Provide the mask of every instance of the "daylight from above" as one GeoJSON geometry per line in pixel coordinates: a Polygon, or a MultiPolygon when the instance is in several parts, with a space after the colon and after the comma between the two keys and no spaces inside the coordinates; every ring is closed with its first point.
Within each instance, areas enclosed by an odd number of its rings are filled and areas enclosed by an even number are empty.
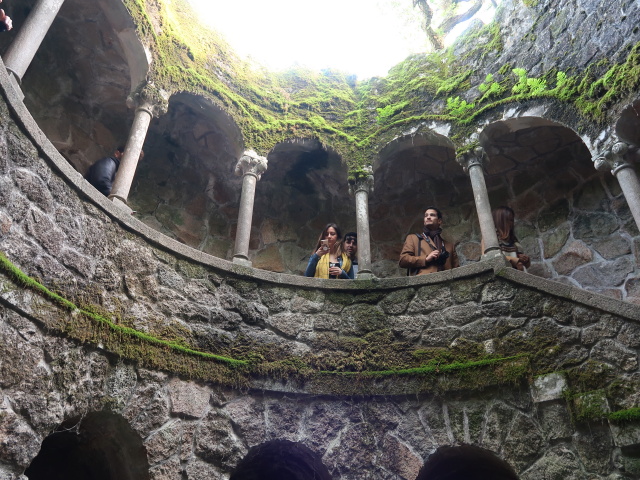
{"type": "MultiPolygon", "coordinates": [[[[326,0],[320,3],[295,0],[246,0],[242,2],[231,2],[219,0],[189,0],[202,22],[221,33],[238,54],[274,71],[282,71],[297,65],[317,70],[332,69],[355,75],[361,80],[375,76],[385,76],[389,69],[412,54],[428,52],[433,50],[422,27],[424,18],[418,6],[414,6],[414,0],[326,0]]],[[[480,18],[486,23],[493,15],[495,8],[491,2],[485,2],[484,6],[473,18],[480,18]]],[[[469,25],[467,21],[457,26],[446,38],[446,44],[451,43],[455,37],[469,25]]]]}

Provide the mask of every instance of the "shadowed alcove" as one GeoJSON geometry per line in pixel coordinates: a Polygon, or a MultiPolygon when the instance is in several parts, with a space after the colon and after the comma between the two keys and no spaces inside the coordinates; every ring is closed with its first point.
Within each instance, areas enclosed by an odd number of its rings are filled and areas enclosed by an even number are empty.
{"type": "Polygon", "coordinates": [[[332,480],[326,467],[322,462],[320,456],[304,445],[286,440],[275,440],[251,448],[246,456],[239,464],[229,480],[332,480]]]}
{"type": "MultiPolygon", "coordinates": [[[[148,70],[148,61],[143,47],[135,34],[135,26],[125,6],[122,2],[65,0],[23,78],[21,85],[25,104],[42,130],[56,148],[81,174],[96,160],[112,152],[118,144],[124,144],[133,118],[133,111],[127,108],[126,99],[132,88],[144,80],[148,70]]],[[[3,8],[8,9],[17,28],[0,36],[0,53],[4,54],[36,3],[36,0],[12,0],[10,4],[4,3],[3,8]]]]}
{"type": "Polygon", "coordinates": [[[375,185],[374,193],[370,197],[370,206],[373,270],[375,275],[382,277],[396,276],[405,273],[398,270],[397,263],[403,241],[407,234],[422,231],[423,225],[422,221],[425,208],[432,205],[443,211],[443,236],[449,241],[459,243],[458,250],[462,262],[479,259],[479,242],[471,184],[468,177],[456,162],[454,145],[447,137],[426,129],[417,134],[403,136],[387,144],[376,157],[373,164],[375,185]],[[471,248],[465,243],[474,239],[475,248],[471,248]]]}
{"type": "Polygon", "coordinates": [[[300,274],[304,271],[308,258],[320,232],[327,223],[335,222],[343,228],[343,233],[355,227],[355,214],[354,199],[348,194],[347,168],[339,154],[316,139],[298,138],[279,143],[267,154],[268,168],[258,184],[256,190],[250,249],[254,267],[274,271],[300,274]]]}
{"type": "Polygon", "coordinates": [[[124,418],[118,415],[102,412],[95,412],[80,418],[75,418],[64,422],[59,428],[44,439],[40,452],[33,460],[25,472],[26,477],[30,480],[149,480],[147,455],[140,436],[132,429],[124,418]]]}
{"type": "Polygon", "coordinates": [[[637,235],[637,229],[617,182],[612,176],[597,172],[592,164],[590,152],[578,135],[568,127],[546,119],[535,117],[522,117],[491,123],[481,133],[479,139],[488,156],[486,181],[492,209],[502,205],[510,205],[516,212],[516,233],[524,250],[533,260],[529,273],[559,280],[577,286],[589,286],[592,290],[621,298],[621,291],[612,287],[622,287],[634,268],[632,252],[632,237],[637,235]]]}
{"type": "Polygon", "coordinates": [[[242,153],[243,145],[242,136],[238,127],[231,117],[208,99],[188,93],[179,93],[170,97],[168,113],[152,121],[145,143],[145,156],[138,166],[128,203],[136,212],[136,217],[153,228],[188,245],[218,257],[230,259],[235,232],[233,227],[237,221],[242,179],[234,175],[235,164],[242,153]]]}
{"type": "Polygon", "coordinates": [[[517,476],[508,463],[498,457],[491,451],[470,445],[464,445],[456,447],[446,446],[438,448],[428,459],[421,470],[416,480],[518,480],[517,476]]]}

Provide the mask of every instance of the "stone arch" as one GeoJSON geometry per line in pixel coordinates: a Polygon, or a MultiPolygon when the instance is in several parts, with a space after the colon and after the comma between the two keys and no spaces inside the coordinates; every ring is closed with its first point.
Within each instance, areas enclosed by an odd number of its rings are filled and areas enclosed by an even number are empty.
{"type": "Polygon", "coordinates": [[[620,190],[613,177],[597,172],[592,164],[589,150],[577,133],[562,124],[539,117],[522,117],[491,123],[481,133],[478,139],[489,157],[486,179],[491,204],[494,208],[508,203],[516,212],[516,232],[526,253],[531,255],[533,262],[529,272],[620,298],[624,295],[624,285],[634,268],[634,260],[632,254],[633,236],[637,235],[637,229],[620,190]]]}
{"type": "Polygon", "coordinates": [[[321,457],[303,444],[284,440],[274,440],[251,448],[246,456],[238,465],[229,480],[332,480],[327,468],[322,462],[321,457]]]}
{"type": "Polygon", "coordinates": [[[460,446],[444,446],[439,448],[427,459],[416,480],[483,480],[487,479],[496,480],[518,480],[518,476],[509,464],[490,451],[473,445],[462,445],[460,446]]]}
{"type": "MultiPolygon", "coordinates": [[[[471,225],[474,221],[473,198],[470,181],[455,160],[455,146],[447,137],[429,130],[425,130],[420,133],[402,136],[385,145],[376,156],[373,163],[375,189],[370,198],[370,217],[372,245],[373,273],[380,277],[396,276],[400,274],[397,263],[403,240],[408,233],[421,230],[424,207],[434,205],[443,210],[448,239],[457,243],[472,236],[471,225]]],[[[463,261],[468,257],[462,256],[463,261]]]]}
{"type": "Polygon", "coordinates": [[[146,450],[139,435],[135,432],[124,418],[116,414],[105,412],[92,412],[83,417],[78,417],[65,421],[52,433],[44,439],[40,451],[25,471],[25,475],[31,480],[82,480],[89,478],[96,480],[146,480],[150,479],[146,450]]]}
{"type": "MultiPolygon", "coordinates": [[[[127,96],[147,75],[148,63],[144,47],[136,36],[134,23],[122,2],[66,0],[63,4],[22,81],[22,90],[25,95],[24,103],[42,130],[56,148],[76,170],[82,173],[97,159],[111,153],[118,144],[124,144],[133,118],[133,112],[126,107],[127,96]]],[[[15,0],[11,6],[15,26],[21,27],[37,0],[15,0]]],[[[11,34],[0,37],[0,51],[4,52],[13,38],[11,34]]]]}
{"type": "Polygon", "coordinates": [[[322,144],[317,138],[293,138],[277,144],[267,155],[269,166],[258,185],[255,199],[250,251],[254,267],[274,271],[301,274],[321,230],[328,222],[336,222],[344,231],[355,230],[355,212],[354,201],[348,191],[348,169],[341,156],[332,147],[322,144]]]}
{"type": "Polygon", "coordinates": [[[615,131],[618,137],[625,142],[632,144],[636,146],[640,146],[640,98],[623,109],[615,126],[615,131]]]}
{"type": "Polygon", "coordinates": [[[145,143],[145,159],[139,163],[128,201],[139,219],[153,228],[192,247],[220,258],[230,259],[235,235],[234,226],[237,220],[242,179],[234,175],[235,165],[243,150],[243,139],[239,128],[232,118],[210,100],[200,96],[183,92],[171,95],[167,114],[154,120],[149,129],[145,143]]]}

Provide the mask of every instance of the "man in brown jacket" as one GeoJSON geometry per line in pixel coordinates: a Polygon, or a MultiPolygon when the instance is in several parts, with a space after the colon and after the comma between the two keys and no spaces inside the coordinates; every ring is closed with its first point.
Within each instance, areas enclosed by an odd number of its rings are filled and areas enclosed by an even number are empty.
{"type": "Polygon", "coordinates": [[[410,275],[421,275],[455,268],[459,266],[458,258],[453,244],[444,241],[441,236],[442,214],[440,210],[431,206],[426,209],[424,216],[424,228],[422,234],[411,234],[407,236],[400,257],[399,264],[400,268],[407,268],[410,275]]]}

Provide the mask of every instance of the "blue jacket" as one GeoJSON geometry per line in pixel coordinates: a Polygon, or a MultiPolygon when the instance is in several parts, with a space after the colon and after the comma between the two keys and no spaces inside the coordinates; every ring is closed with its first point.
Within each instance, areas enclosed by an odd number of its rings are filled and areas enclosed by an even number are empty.
{"type": "MultiPolygon", "coordinates": [[[[305,276],[310,277],[315,277],[316,268],[317,264],[321,257],[314,253],[310,258],[307,267],[305,271],[305,276]]],[[[354,279],[353,265],[352,264],[348,272],[346,272],[343,270],[339,278],[342,279],[354,279]]],[[[341,268],[343,263],[342,256],[338,257],[338,262],[341,268]]]]}

